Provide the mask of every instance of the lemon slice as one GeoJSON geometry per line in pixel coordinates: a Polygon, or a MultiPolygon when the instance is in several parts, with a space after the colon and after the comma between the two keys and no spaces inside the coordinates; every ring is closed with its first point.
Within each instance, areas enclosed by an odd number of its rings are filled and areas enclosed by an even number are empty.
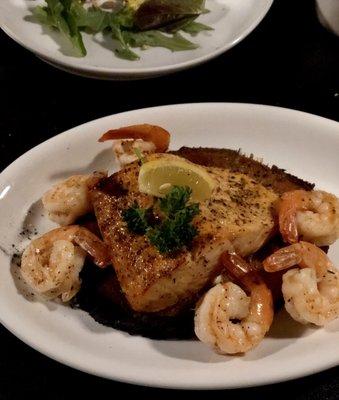
{"type": "Polygon", "coordinates": [[[202,201],[210,198],[213,189],[216,183],[210,174],[202,167],[177,157],[169,158],[165,157],[146,162],[141,166],[138,180],[140,192],[159,197],[164,197],[170,190],[172,186],[189,186],[192,190],[192,201],[202,201]]]}

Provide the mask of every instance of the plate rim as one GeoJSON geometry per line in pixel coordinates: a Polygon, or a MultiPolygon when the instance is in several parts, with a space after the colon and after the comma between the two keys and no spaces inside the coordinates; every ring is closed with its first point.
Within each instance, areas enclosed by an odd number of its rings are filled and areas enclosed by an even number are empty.
{"type": "MultiPolygon", "coordinates": [[[[50,349],[43,345],[34,342],[33,336],[25,333],[18,331],[14,322],[0,314],[0,321],[3,326],[18,338],[25,343],[42,354],[60,363],[89,374],[117,381],[144,386],[148,386],[161,388],[184,389],[232,389],[266,385],[295,379],[306,376],[337,366],[338,362],[335,360],[332,362],[321,361],[317,366],[309,365],[301,370],[293,373],[286,372],[278,374],[274,377],[261,378],[260,381],[250,380],[241,385],[226,383],[187,382],[174,383],[174,379],[165,379],[162,377],[157,377],[155,381],[153,377],[142,378],[137,376],[132,376],[122,370],[114,376],[110,373],[106,374],[91,367],[89,363],[83,363],[78,359],[74,361],[69,357],[65,360],[62,355],[53,353],[50,349]]],[[[134,113],[147,110],[149,111],[163,109],[170,109],[173,113],[173,109],[189,107],[191,109],[194,107],[216,107],[243,110],[274,112],[281,115],[293,114],[297,117],[310,119],[319,121],[321,123],[330,124],[332,128],[337,128],[339,137],[339,122],[316,115],[296,110],[285,108],[266,105],[246,103],[233,103],[216,102],[212,103],[188,103],[167,105],[138,109],[115,114],[99,118],[71,128],[52,137],[44,141],[26,152],[15,160],[0,173],[1,179],[13,166],[16,167],[33,151],[58,137],[70,135],[74,134],[74,130],[84,129],[101,121],[108,120],[120,116],[127,116],[134,113]]]]}
{"type": "Polygon", "coordinates": [[[333,127],[337,126],[339,130],[339,122],[329,118],[296,109],[260,103],[232,102],[225,102],[222,101],[218,102],[205,102],[171,103],[158,106],[154,106],[146,107],[124,111],[96,118],[92,120],[71,127],[62,132],[58,133],[51,137],[39,143],[35,146],[25,152],[13,161],[0,172],[0,176],[7,172],[7,170],[24,157],[37,148],[51,141],[60,136],[72,134],[72,131],[81,128],[85,128],[90,125],[118,116],[127,116],[136,112],[147,110],[151,111],[169,108],[202,107],[211,107],[220,106],[227,107],[252,108],[257,110],[262,109],[266,109],[269,113],[269,111],[281,113],[291,113],[297,116],[309,118],[333,125],[333,127]]]}
{"type": "Polygon", "coordinates": [[[17,43],[37,56],[44,61],[48,61],[49,63],[56,64],[71,73],[84,74],[87,76],[100,78],[100,75],[107,77],[122,76],[127,77],[131,76],[136,78],[144,76],[153,76],[168,74],[197,66],[203,63],[213,59],[219,56],[230,49],[243,40],[258,26],[268,13],[273,4],[274,0],[264,0],[266,4],[261,13],[233,42],[227,44],[209,53],[209,54],[198,57],[196,59],[178,63],[168,66],[141,68],[142,69],[132,68],[112,68],[93,66],[83,66],[72,62],[72,56],[69,61],[61,61],[49,51],[47,55],[42,51],[36,49],[32,46],[26,43],[9,27],[2,21],[0,15],[0,28],[12,39],[17,43]]]}

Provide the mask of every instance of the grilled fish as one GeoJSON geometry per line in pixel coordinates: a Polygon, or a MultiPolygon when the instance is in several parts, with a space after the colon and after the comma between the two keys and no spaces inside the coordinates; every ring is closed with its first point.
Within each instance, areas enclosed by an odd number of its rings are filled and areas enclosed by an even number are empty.
{"type": "MultiPolygon", "coordinates": [[[[219,271],[219,257],[224,251],[233,250],[244,257],[258,250],[274,233],[276,225],[273,209],[279,193],[267,184],[266,187],[251,176],[228,168],[208,165],[206,169],[217,183],[210,199],[200,204],[200,213],[193,221],[199,232],[189,249],[184,249],[173,255],[160,254],[157,249],[150,245],[146,237],[129,232],[122,217],[122,212],[137,202],[140,207],[150,207],[154,200],[151,196],[140,193],[138,189],[138,177],[140,166],[135,161],[111,176],[100,181],[91,191],[91,196],[99,226],[105,242],[110,247],[112,263],[114,267],[122,289],[132,309],[143,312],[158,312],[172,307],[194,296],[213,280],[219,271]]],[[[147,157],[175,157],[169,154],[154,155],[147,157]]],[[[196,149],[197,153],[202,153],[202,149],[196,149]]],[[[192,154],[196,150],[191,149],[192,154]]]]}
{"type": "Polygon", "coordinates": [[[177,155],[197,164],[208,167],[216,167],[229,169],[232,172],[245,174],[264,186],[272,190],[279,195],[285,192],[299,189],[308,190],[312,190],[315,185],[305,181],[285,172],[286,171],[275,166],[270,167],[255,159],[252,156],[248,157],[244,155],[239,151],[228,149],[204,148],[197,148],[183,147],[178,150],[170,153],[177,155]]]}

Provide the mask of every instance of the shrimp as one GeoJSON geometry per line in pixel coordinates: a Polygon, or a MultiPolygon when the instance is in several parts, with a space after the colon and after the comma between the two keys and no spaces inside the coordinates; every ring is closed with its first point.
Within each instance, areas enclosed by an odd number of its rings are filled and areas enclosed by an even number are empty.
{"type": "Polygon", "coordinates": [[[75,175],[70,177],[64,181],[60,182],[55,185],[43,195],[42,199],[43,207],[47,210],[49,218],[53,221],[61,225],[68,225],[74,223],[76,219],[92,211],[93,207],[89,198],[89,187],[96,183],[108,174],[101,172],[97,172],[89,175],[75,175]]]}
{"type": "Polygon", "coordinates": [[[139,155],[145,155],[150,154],[155,152],[155,146],[152,142],[144,141],[140,139],[135,140],[118,140],[114,141],[113,147],[113,151],[119,163],[120,167],[122,167],[135,161],[141,156],[139,155]],[[137,154],[139,150],[140,154],[137,154]]]}
{"type": "Polygon", "coordinates": [[[127,139],[141,139],[144,141],[153,143],[155,147],[155,151],[159,153],[166,152],[169,146],[170,139],[170,135],[168,131],[161,127],[147,124],[142,124],[140,125],[134,125],[120,128],[120,129],[109,130],[100,137],[99,142],[103,142],[108,140],[127,139]]]}
{"type": "Polygon", "coordinates": [[[339,272],[321,249],[310,243],[304,242],[300,242],[281,249],[280,249],[264,260],[263,264],[266,271],[271,272],[287,269],[294,266],[300,267],[291,269],[283,275],[282,291],[285,302],[285,308],[294,320],[304,324],[311,323],[322,326],[339,317],[339,272]]]}
{"type": "Polygon", "coordinates": [[[57,228],[32,241],[28,246],[23,253],[21,263],[21,273],[24,279],[34,291],[49,299],[52,299],[60,296],[63,302],[69,301],[80,289],[81,282],[79,276],[85,261],[86,253],[91,255],[96,265],[103,268],[110,263],[108,251],[104,243],[87,229],[73,224],[72,226],[57,228]]]}
{"type": "Polygon", "coordinates": [[[329,193],[322,191],[312,191],[296,190],[282,194],[281,200],[279,208],[279,221],[280,231],[285,242],[290,243],[296,243],[300,237],[304,240],[315,244],[318,246],[326,246],[334,243],[339,238],[339,199],[335,196],[329,193]]]}
{"type": "Polygon", "coordinates": [[[221,354],[229,354],[244,353],[252,349],[260,343],[268,331],[273,321],[273,305],[272,296],[270,291],[257,273],[251,271],[251,266],[238,256],[234,254],[224,253],[220,259],[229,274],[241,283],[242,288],[233,282],[219,283],[208,291],[198,305],[195,316],[195,333],[201,341],[212,346],[221,354]]]}

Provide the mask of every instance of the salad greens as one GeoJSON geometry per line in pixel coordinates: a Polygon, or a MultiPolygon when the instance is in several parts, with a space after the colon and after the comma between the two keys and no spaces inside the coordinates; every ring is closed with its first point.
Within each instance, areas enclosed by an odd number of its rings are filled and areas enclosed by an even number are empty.
{"type": "Polygon", "coordinates": [[[198,232],[196,228],[192,223],[194,217],[200,212],[198,203],[188,204],[192,191],[189,187],[178,186],[174,186],[168,194],[163,198],[156,201],[153,207],[145,209],[140,207],[137,203],[125,210],[122,215],[129,231],[139,235],[146,235],[150,243],[162,254],[167,254],[175,252],[186,246],[189,246],[198,232]],[[159,210],[162,218],[158,216],[159,210]]]}
{"type": "Polygon", "coordinates": [[[205,11],[205,0],[145,0],[136,9],[132,5],[132,0],[114,0],[121,3],[121,7],[108,11],[93,5],[88,6],[89,0],[45,0],[46,6],[38,6],[33,9],[33,14],[39,22],[61,32],[71,43],[77,55],[82,57],[87,54],[82,37],[83,30],[94,34],[100,32],[110,34],[117,44],[115,54],[120,57],[129,60],[136,60],[140,58],[131,48],[163,47],[173,51],[181,51],[194,49],[199,46],[183,37],[179,31],[187,33],[193,36],[202,31],[213,29],[194,20],[205,11]]]}

